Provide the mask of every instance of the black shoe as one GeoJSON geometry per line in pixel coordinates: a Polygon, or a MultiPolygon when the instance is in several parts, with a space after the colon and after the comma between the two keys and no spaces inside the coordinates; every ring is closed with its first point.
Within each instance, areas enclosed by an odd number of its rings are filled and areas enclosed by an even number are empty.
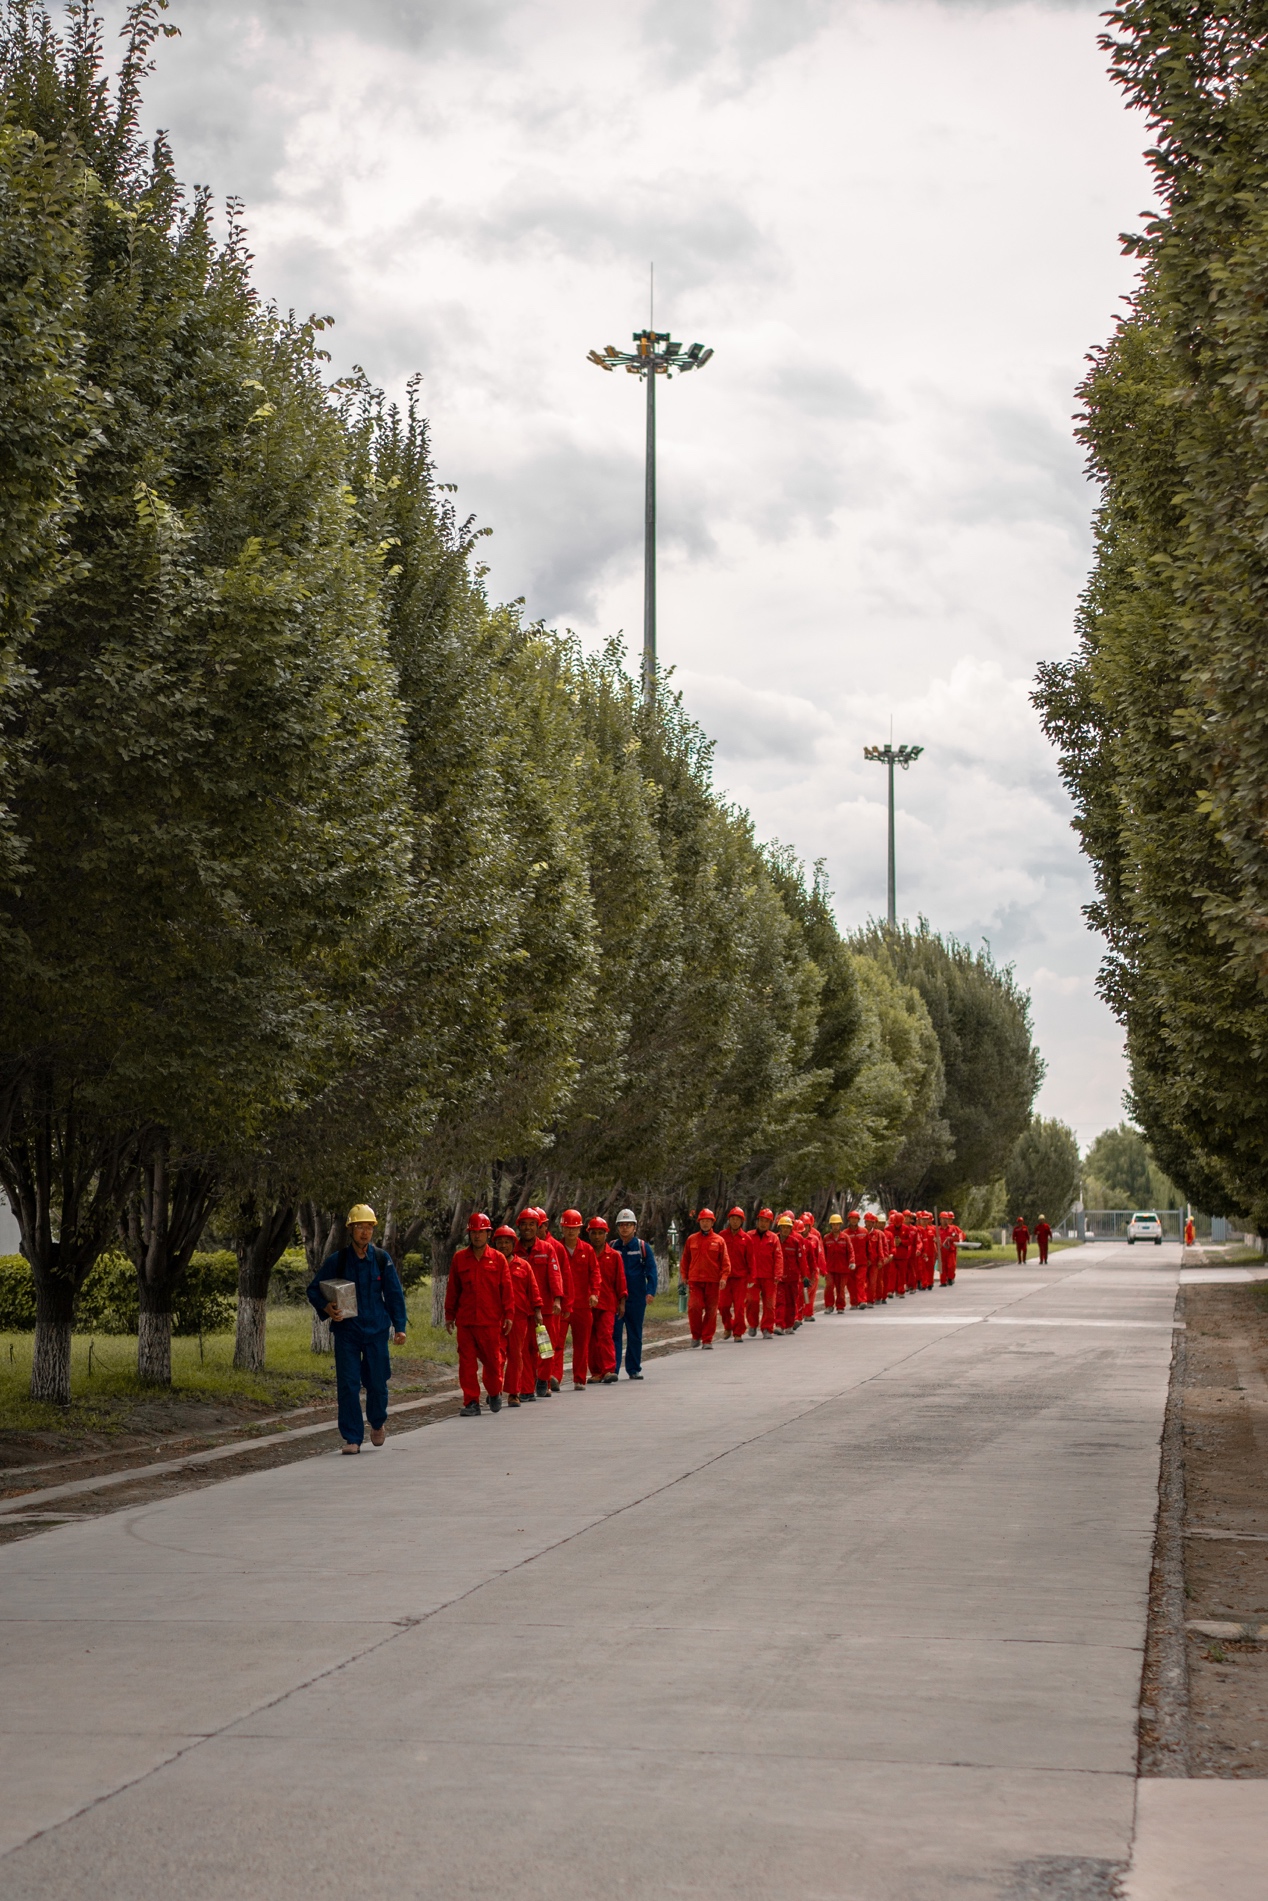
{"type": "Polygon", "coordinates": [[[747,1330],[747,1335],[750,1339],[756,1337],[757,1333],[757,1329],[754,1327],[749,1327],[747,1330]]]}
{"type": "Polygon", "coordinates": [[[462,1408],[459,1416],[464,1417],[472,1417],[481,1415],[481,1407],[478,1400],[474,1400],[465,1404],[462,1408]]]}
{"type": "Polygon", "coordinates": [[[700,1339],[692,1339],[691,1344],[692,1348],[697,1348],[701,1347],[703,1343],[700,1339]]]}
{"type": "Polygon", "coordinates": [[[535,1403],[536,1397],[536,1392],[528,1392],[520,1395],[521,1403],[535,1403]]]}
{"type": "MultiPolygon", "coordinates": [[[[612,1384],[617,1383],[618,1377],[617,1373],[610,1373],[602,1377],[601,1383],[606,1384],[612,1384]]],[[[641,1375],[631,1376],[632,1377],[641,1377],[641,1375]]]]}
{"type": "Polygon", "coordinates": [[[713,1350],[713,1342],[702,1342],[701,1344],[705,1350],[713,1350]]]}
{"type": "Polygon", "coordinates": [[[552,1376],[549,1381],[549,1388],[552,1393],[556,1393],[560,1391],[560,1382],[552,1376]]]}
{"type": "Polygon", "coordinates": [[[806,1318],[806,1324],[814,1324],[817,1317],[814,1315],[808,1315],[806,1318]]]}
{"type": "Polygon", "coordinates": [[[641,1371],[627,1373],[627,1378],[634,1380],[642,1380],[644,1376],[641,1371]]]}
{"type": "Polygon", "coordinates": [[[551,1396],[551,1385],[549,1381],[544,1379],[540,1379],[536,1382],[535,1397],[540,1398],[551,1396]]]}
{"type": "Polygon", "coordinates": [[[502,1402],[501,1394],[496,1395],[490,1395],[487,1402],[490,1413],[497,1413],[501,1410],[502,1402]]]}

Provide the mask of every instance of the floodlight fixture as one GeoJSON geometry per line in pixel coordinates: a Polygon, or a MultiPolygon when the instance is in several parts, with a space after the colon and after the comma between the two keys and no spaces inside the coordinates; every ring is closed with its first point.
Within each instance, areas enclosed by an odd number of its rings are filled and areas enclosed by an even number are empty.
{"type": "Polygon", "coordinates": [[[653,698],[656,687],[656,453],[655,394],[657,377],[686,373],[703,368],[715,352],[697,342],[685,348],[669,335],[650,328],[632,334],[633,351],[622,352],[607,344],[602,353],[590,349],[587,359],[609,373],[620,364],[630,374],[646,380],[645,540],[644,577],[644,626],[642,676],[644,697],[653,698]]]}
{"type": "Polygon", "coordinates": [[[865,746],[864,759],[885,765],[888,772],[888,847],[887,914],[889,928],[896,928],[895,807],[894,800],[894,769],[896,765],[906,772],[923,753],[924,747],[903,744],[895,748],[891,742],[883,746],[865,746]]]}

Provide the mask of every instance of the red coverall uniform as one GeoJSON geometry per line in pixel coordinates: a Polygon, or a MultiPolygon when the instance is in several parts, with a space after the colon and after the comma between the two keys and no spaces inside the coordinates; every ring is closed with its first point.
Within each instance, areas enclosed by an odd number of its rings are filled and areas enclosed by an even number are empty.
{"type": "Polygon", "coordinates": [[[847,1291],[851,1305],[855,1304],[852,1281],[853,1271],[852,1251],[848,1234],[843,1228],[827,1235],[824,1241],[825,1275],[825,1312],[844,1312],[847,1304],[847,1291]]]}
{"type": "Polygon", "coordinates": [[[873,1266],[877,1291],[876,1298],[877,1303],[888,1300],[893,1292],[892,1279],[894,1271],[894,1226],[892,1222],[883,1226],[878,1222],[872,1231],[876,1246],[875,1262],[873,1266]]]}
{"type": "Polygon", "coordinates": [[[598,1280],[598,1306],[593,1309],[589,1351],[589,1371],[592,1379],[600,1380],[615,1372],[614,1319],[619,1303],[627,1297],[627,1286],[622,1256],[607,1244],[596,1256],[598,1280]]]}
{"type": "Polygon", "coordinates": [[[692,1338],[704,1344],[711,1343],[716,1329],[719,1287],[730,1271],[730,1258],[721,1237],[715,1232],[706,1233],[698,1229],[686,1238],[681,1259],[680,1275],[688,1283],[688,1315],[692,1338]]]}
{"type": "MultiPolygon", "coordinates": [[[[571,1311],[567,1317],[572,1333],[572,1370],[574,1386],[584,1388],[587,1378],[593,1311],[590,1299],[599,1292],[599,1271],[595,1251],[587,1241],[579,1238],[569,1260],[572,1295],[571,1311]]],[[[567,1254],[566,1243],[561,1243],[563,1250],[567,1254]]]]}
{"type": "Polygon", "coordinates": [[[750,1255],[749,1236],[744,1230],[734,1231],[728,1225],[721,1230],[720,1237],[727,1251],[729,1267],[728,1275],[720,1289],[718,1309],[724,1334],[729,1333],[736,1339],[742,1339],[745,1329],[750,1255]]]}
{"type": "Polygon", "coordinates": [[[938,1233],[940,1266],[939,1271],[939,1283],[944,1286],[954,1283],[956,1271],[958,1243],[964,1239],[963,1232],[952,1222],[940,1222],[938,1233]]]}
{"type": "Polygon", "coordinates": [[[776,1288],[782,1261],[782,1252],[777,1234],[771,1230],[763,1233],[755,1229],[748,1232],[749,1250],[749,1289],[746,1312],[749,1331],[756,1332],[760,1323],[761,1331],[769,1337],[775,1328],[776,1288]]]}
{"type": "Polygon", "coordinates": [[[478,1257],[470,1247],[458,1250],[452,1258],[446,1291],[445,1321],[456,1323],[460,1382],[464,1403],[479,1402],[481,1369],[486,1393],[491,1397],[502,1394],[506,1322],[513,1319],[514,1296],[507,1258],[488,1245],[478,1257]]]}
{"type": "Polygon", "coordinates": [[[534,1394],[536,1375],[536,1356],[532,1343],[535,1336],[536,1316],[540,1314],[538,1288],[531,1264],[526,1256],[515,1252],[507,1262],[513,1289],[512,1329],[507,1338],[507,1361],[505,1384],[508,1394],[520,1397],[534,1394]]]}
{"type": "Polygon", "coordinates": [[[1046,1264],[1048,1258],[1049,1244],[1052,1232],[1051,1225],[1042,1220],[1035,1225],[1034,1236],[1037,1244],[1040,1264],[1046,1264]]]}
{"type": "Polygon", "coordinates": [[[797,1323],[805,1256],[802,1241],[796,1233],[785,1229],[780,1232],[781,1259],[776,1302],[776,1331],[791,1332],[797,1323]]]}
{"type": "MultiPolygon", "coordinates": [[[[517,1244],[517,1252],[526,1257],[531,1264],[536,1284],[538,1300],[547,1329],[551,1332],[551,1321],[556,1303],[562,1304],[564,1296],[564,1283],[554,1248],[547,1239],[540,1237],[526,1243],[521,1236],[517,1244]]],[[[553,1370],[553,1356],[544,1359],[538,1354],[535,1335],[530,1341],[535,1382],[550,1381],[553,1370]]]]}
{"type": "Polygon", "coordinates": [[[547,1324],[555,1349],[548,1376],[557,1389],[564,1378],[564,1350],[573,1302],[572,1278],[570,1260],[567,1249],[559,1238],[548,1234],[540,1237],[553,1251],[560,1270],[562,1284],[561,1307],[559,1314],[548,1317],[547,1324]]]}
{"type": "Polygon", "coordinates": [[[843,1234],[850,1251],[851,1267],[848,1285],[851,1307],[857,1307],[871,1305],[868,1260],[868,1231],[859,1226],[857,1215],[849,1222],[843,1234]]]}
{"type": "Polygon", "coordinates": [[[905,1218],[895,1228],[893,1237],[895,1270],[894,1291],[903,1296],[915,1283],[913,1259],[916,1245],[916,1233],[914,1224],[909,1224],[905,1218]]]}
{"type": "Polygon", "coordinates": [[[938,1243],[936,1231],[931,1219],[922,1223],[918,1231],[918,1249],[917,1253],[920,1286],[925,1290],[931,1290],[934,1284],[935,1271],[938,1251],[938,1243]]]}
{"type": "Polygon", "coordinates": [[[1019,1220],[1011,1231],[1016,1250],[1017,1262],[1024,1265],[1027,1261],[1030,1232],[1024,1221],[1019,1220]]]}
{"type": "Polygon", "coordinates": [[[803,1276],[803,1290],[801,1308],[802,1317],[813,1318],[821,1274],[826,1273],[826,1259],[822,1237],[812,1222],[801,1230],[804,1255],[803,1276]]]}

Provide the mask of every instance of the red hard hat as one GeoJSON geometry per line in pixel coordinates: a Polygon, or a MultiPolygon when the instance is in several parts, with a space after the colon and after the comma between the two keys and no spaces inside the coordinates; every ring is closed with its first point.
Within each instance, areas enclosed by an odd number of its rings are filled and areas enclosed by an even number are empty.
{"type": "Polygon", "coordinates": [[[814,1216],[812,1211],[807,1210],[803,1212],[802,1220],[811,1223],[813,1226],[814,1216]]]}
{"type": "Polygon", "coordinates": [[[697,1221],[708,1220],[712,1222],[716,1220],[714,1213],[710,1208],[705,1207],[699,1210],[696,1217],[697,1221]]]}
{"type": "Polygon", "coordinates": [[[560,1226],[575,1226],[579,1228],[583,1225],[583,1216],[579,1210],[569,1208],[564,1211],[560,1217],[560,1226]]]}
{"type": "Polygon", "coordinates": [[[536,1224],[539,1218],[536,1208],[526,1207],[517,1218],[517,1225],[521,1225],[527,1221],[531,1221],[536,1224]]]}
{"type": "Polygon", "coordinates": [[[494,1230],[493,1238],[511,1238],[513,1241],[517,1239],[516,1233],[514,1229],[508,1225],[504,1224],[494,1230]]]}
{"type": "Polygon", "coordinates": [[[603,1217],[599,1216],[594,1216],[587,1224],[588,1229],[597,1231],[608,1232],[609,1225],[603,1217]]]}
{"type": "Polygon", "coordinates": [[[857,1209],[851,1209],[848,1213],[847,1220],[857,1222],[860,1217],[860,1211],[857,1209]]]}
{"type": "Polygon", "coordinates": [[[728,1212],[728,1219],[734,1216],[739,1216],[742,1221],[745,1216],[745,1211],[737,1206],[733,1206],[728,1212]]]}
{"type": "Polygon", "coordinates": [[[770,1221],[774,1220],[773,1211],[768,1207],[763,1207],[758,1210],[755,1220],[759,1220],[764,1219],[770,1221]]]}
{"type": "Polygon", "coordinates": [[[467,1224],[468,1232],[487,1232],[491,1230],[492,1225],[489,1217],[482,1213],[474,1212],[469,1216],[467,1224]]]}

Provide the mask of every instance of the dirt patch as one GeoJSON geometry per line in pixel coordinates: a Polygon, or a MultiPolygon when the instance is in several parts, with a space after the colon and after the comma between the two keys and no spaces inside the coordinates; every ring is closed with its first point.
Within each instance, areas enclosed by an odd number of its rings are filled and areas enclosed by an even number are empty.
{"type": "MultiPolygon", "coordinates": [[[[1253,1285],[1192,1287],[1185,1289],[1186,1350],[1183,1419],[1186,1506],[1184,1552],[1184,1586],[1188,1620],[1240,1623],[1268,1621],[1268,1288],[1253,1285]]],[[[1268,1776],[1268,1643],[1215,1640],[1192,1632],[1188,1633],[1190,1774],[1236,1778],[1268,1776]]]]}

